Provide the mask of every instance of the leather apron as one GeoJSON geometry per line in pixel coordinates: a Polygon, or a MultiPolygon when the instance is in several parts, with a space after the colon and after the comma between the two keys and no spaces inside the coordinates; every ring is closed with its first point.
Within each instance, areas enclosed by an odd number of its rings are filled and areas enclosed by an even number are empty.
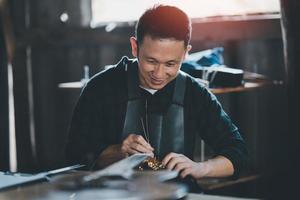
{"type": "Polygon", "coordinates": [[[185,150],[184,143],[185,145],[184,122],[184,98],[186,83],[186,76],[183,72],[179,72],[176,78],[175,86],[172,98],[172,101],[165,113],[149,113],[147,110],[147,103],[142,98],[140,93],[138,73],[138,65],[135,60],[132,64],[127,63],[125,68],[128,72],[128,82],[127,80],[128,88],[128,96],[127,107],[123,130],[123,140],[130,134],[136,134],[144,136],[144,128],[148,130],[149,139],[151,146],[155,149],[154,152],[155,156],[159,159],[163,159],[168,153],[172,152],[184,154],[185,150]],[[147,122],[146,123],[148,126],[143,128],[141,120],[145,120],[146,115],[147,122]]]}

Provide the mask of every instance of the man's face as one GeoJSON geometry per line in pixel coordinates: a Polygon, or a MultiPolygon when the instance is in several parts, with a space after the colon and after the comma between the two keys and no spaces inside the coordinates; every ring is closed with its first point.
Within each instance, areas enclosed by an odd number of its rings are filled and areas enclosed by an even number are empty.
{"type": "Polygon", "coordinates": [[[174,79],[175,79],[182,63],[187,53],[190,50],[191,46],[185,47],[184,41],[180,41],[170,38],[164,39],[158,38],[154,38],[146,35],[144,38],[142,43],[138,46],[135,38],[133,36],[130,40],[132,49],[133,56],[138,58],[139,68],[139,78],[141,86],[146,88],[158,90],[161,89],[174,79]]]}

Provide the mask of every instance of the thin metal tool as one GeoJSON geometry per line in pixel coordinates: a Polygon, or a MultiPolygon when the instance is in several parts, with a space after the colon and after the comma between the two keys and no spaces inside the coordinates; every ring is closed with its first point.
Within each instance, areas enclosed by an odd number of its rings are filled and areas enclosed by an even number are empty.
{"type": "Polygon", "coordinates": [[[144,124],[143,117],[140,118],[143,130],[143,131],[145,138],[150,145],[150,138],[148,126],[148,109],[147,100],[146,98],[145,109],[145,122],[144,124]]]}
{"type": "Polygon", "coordinates": [[[147,136],[144,124],[143,119],[142,117],[140,118],[143,130],[143,135],[144,133],[145,138],[149,144],[149,138],[147,136]]]}
{"type": "Polygon", "coordinates": [[[145,120],[146,126],[146,130],[148,138],[148,142],[150,145],[150,138],[148,126],[148,105],[147,100],[146,98],[145,107],[145,118],[146,122],[145,120]]]}

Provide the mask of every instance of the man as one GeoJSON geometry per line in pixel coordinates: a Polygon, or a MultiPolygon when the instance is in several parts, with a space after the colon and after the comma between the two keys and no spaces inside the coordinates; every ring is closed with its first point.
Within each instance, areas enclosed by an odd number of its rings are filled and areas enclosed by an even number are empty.
{"type": "Polygon", "coordinates": [[[176,7],[159,5],[147,10],[138,21],[136,28],[136,36],[130,38],[132,54],[136,59],[131,60],[125,57],[117,64],[103,72],[98,73],[88,82],[83,91],[74,112],[67,149],[67,158],[72,163],[82,163],[87,164],[92,168],[106,166],[129,155],[137,153],[149,153],[162,161],[166,168],[179,171],[181,177],[191,176],[196,179],[204,177],[216,177],[237,176],[247,163],[248,154],[244,142],[235,126],[224,111],[214,95],[192,77],[180,71],[181,65],[190,49],[191,25],[189,18],[185,13],[176,7]],[[193,156],[196,133],[215,150],[216,157],[203,162],[196,162],[192,160],[193,156]]]}

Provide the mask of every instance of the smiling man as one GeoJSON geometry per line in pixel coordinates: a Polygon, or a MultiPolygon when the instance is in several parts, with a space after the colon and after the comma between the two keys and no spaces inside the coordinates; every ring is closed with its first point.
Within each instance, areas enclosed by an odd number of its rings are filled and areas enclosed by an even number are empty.
{"type": "Polygon", "coordinates": [[[174,79],[175,79],[186,54],[190,50],[191,46],[185,46],[184,41],[179,41],[173,38],[154,38],[150,35],[145,35],[143,41],[142,39],[140,47],[137,41],[133,36],[130,40],[132,49],[133,56],[138,58],[139,68],[139,78],[141,86],[150,89],[160,90],[161,89],[174,79]]]}
{"type": "Polygon", "coordinates": [[[214,95],[192,77],[180,71],[181,65],[190,49],[191,23],[187,15],[181,10],[175,7],[159,5],[147,10],[137,22],[135,37],[130,37],[130,42],[134,59],[123,57],[119,63],[105,71],[96,74],[86,85],[74,111],[66,153],[69,162],[85,164],[94,169],[104,167],[129,155],[137,153],[148,153],[160,160],[165,167],[171,170],[177,170],[182,178],[189,177],[196,179],[207,177],[223,177],[230,176],[237,177],[241,171],[247,166],[248,153],[243,140],[237,128],[231,121],[214,95]],[[197,134],[215,150],[215,157],[203,162],[193,162],[193,155],[195,144],[195,138],[197,134]]]}

